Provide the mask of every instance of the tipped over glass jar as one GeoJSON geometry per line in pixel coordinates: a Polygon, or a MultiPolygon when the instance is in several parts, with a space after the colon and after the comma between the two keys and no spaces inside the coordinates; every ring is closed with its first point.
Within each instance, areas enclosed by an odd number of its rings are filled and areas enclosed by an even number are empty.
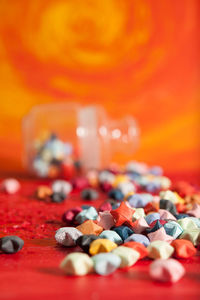
{"type": "Polygon", "coordinates": [[[136,120],[131,116],[125,116],[117,120],[113,120],[108,117],[104,109],[100,106],[82,106],[77,103],[58,103],[54,104],[44,104],[33,107],[29,113],[24,118],[22,124],[24,147],[23,159],[25,167],[33,174],[40,177],[70,177],[85,170],[92,169],[101,169],[107,167],[113,162],[118,162],[123,163],[132,158],[134,153],[138,147],[139,141],[139,130],[136,120]]]}

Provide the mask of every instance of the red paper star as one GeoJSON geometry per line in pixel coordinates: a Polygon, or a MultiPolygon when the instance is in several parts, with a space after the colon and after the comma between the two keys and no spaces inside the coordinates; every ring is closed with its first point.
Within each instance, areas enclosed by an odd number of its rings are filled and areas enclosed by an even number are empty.
{"type": "Polygon", "coordinates": [[[117,226],[121,226],[124,222],[132,224],[132,217],[135,211],[135,210],[127,206],[125,202],[122,202],[119,207],[120,208],[114,209],[116,210],[111,210],[110,212],[112,215],[114,219],[116,227],[117,226]]]}

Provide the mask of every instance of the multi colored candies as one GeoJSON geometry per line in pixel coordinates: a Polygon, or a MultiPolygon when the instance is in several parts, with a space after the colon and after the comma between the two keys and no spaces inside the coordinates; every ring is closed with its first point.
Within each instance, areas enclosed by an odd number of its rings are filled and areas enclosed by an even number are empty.
{"type": "Polygon", "coordinates": [[[69,182],[65,180],[56,180],[52,183],[51,187],[44,185],[39,186],[36,191],[35,194],[36,198],[37,198],[40,200],[55,202],[56,203],[60,203],[64,201],[70,193],[72,190],[72,184],[69,182]]]}
{"type": "MultiPolygon", "coordinates": [[[[180,263],[169,257],[173,256],[177,258],[187,258],[193,256],[197,251],[195,247],[200,244],[200,222],[197,217],[199,208],[198,204],[189,207],[188,201],[176,192],[169,189],[171,182],[166,177],[162,176],[162,170],[158,168],[149,169],[146,165],[132,163],[128,167],[128,172],[121,174],[117,172],[112,172],[108,170],[95,173],[95,186],[104,187],[103,190],[107,192],[109,199],[102,204],[98,208],[87,205],[70,209],[63,215],[63,220],[67,223],[73,226],[80,224],[76,227],[70,227],[81,235],[77,238],[73,237],[68,234],[61,242],[68,246],[76,244],[86,253],[92,256],[93,266],[93,271],[100,275],[107,275],[112,273],[118,268],[129,267],[133,265],[140,259],[155,259],[150,268],[150,276],[156,280],[171,282],[177,282],[184,274],[184,269],[180,263]],[[145,192],[152,189],[157,191],[157,195],[145,192]],[[184,213],[179,213],[182,206],[184,206],[184,213]],[[108,189],[104,188],[106,184],[108,189]]],[[[93,195],[94,189],[86,188],[84,184],[82,187],[81,197],[86,200],[90,200],[94,199],[93,195]]],[[[71,262],[69,270],[65,264],[66,273],[72,274],[70,267],[76,263],[69,257],[71,262]]],[[[75,270],[74,274],[79,274],[75,270]]]]}
{"type": "Polygon", "coordinates": [[[32,168],[38,177],[47,177],[54,178],[63,173],[67,175],[72,173],[73,175],[75,169],[80,167],[76,164],[77,158],[75,152],[76,152],[71,143],[63,141],[56,134],[50,133],[44,138],[38,139],[34,141],[35,154],[32,160],[32,168]],[[66,167],[68,172],[65,171],[66,167]]]}
{"type": "MultiPolygon", "coordinates": [[[[150,265],[150,275],[153,279],[168,282],[176,282],[183,276],[185,272],[180,263],[170,257],[186,259],[195,255],[200,244],[200,227],[199,212],[200,206],[198,200],[193,201],[198,191],[194,188],[190,190],[189,199],[184,187],[184,193],[180,193],[180,187],[174,190],[169,179],[162,175],[162,171],[159,167],[149,168],[146,164],[131,162],[125,169],[119,168],[109,168],[101,171],[91,170],[85,176],[74,178],[73,181],[57,180],[48,186],[39,186],[36,192],[37,199],[58,203],[69,197],[74,188],[80,194],[80,200],[95,200],[99,195],[98,187],[106,193],[107,199],[102,201],[101,205],[96,208],[98,201],[93,202],[94,206],[87,203],[80,206],[73,207],[63,212],[62,220],[65,225],[56,231],[55,238],[58,244],[64,247],[76,247],[86,253],[78,252],[68,254],[59,267],[67,274],[80,276],[95,272],[100,275],[109,275],[119,268],[130,267],[142,259],[155,261],[150,265]]],[[[1,251],[13,253],[14,245],[10,238],[9,242],[2,238],[1,251]]]]}

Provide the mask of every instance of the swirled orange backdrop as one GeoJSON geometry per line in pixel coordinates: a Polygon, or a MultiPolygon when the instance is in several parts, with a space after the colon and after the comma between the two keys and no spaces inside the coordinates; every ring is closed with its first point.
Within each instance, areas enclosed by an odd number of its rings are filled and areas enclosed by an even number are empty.
{"type": "Polygon", "coordinates": [[[142,133],[140,150],[136,153],[135,158],[153,164],[160,164],[169,171],[174,170],[182,170],[193,171],[200,168],[198,132],[199,132],[199,109],[197,101],[198,83],[198,62],[199,56],[197,44],[198,32],[198,0],[42,0],[0,0],[0,7],[0,113],[0,166],[1,172],[23,172],[21,161],[21,155],[22,145],[20,127],[21,119],[34,104],[50,102],[65,101],[76,98],[84,104],[92,103],[103,104],[112,117],[120,117],[122,113],[131,113],[138,119],[142,133]]]}

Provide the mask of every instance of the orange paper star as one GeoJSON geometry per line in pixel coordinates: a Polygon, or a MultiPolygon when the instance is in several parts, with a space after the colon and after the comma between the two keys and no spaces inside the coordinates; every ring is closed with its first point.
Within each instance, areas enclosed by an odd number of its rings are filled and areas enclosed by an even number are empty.
{"type": "Polygon", "coordinates": [[[125,202],[122,202],[118,208],[114,210],[111,210],[110,213],[111,213],[113,217],[115,222],[115,226],[121,226],[124,222],[132,224],[132,217],[135,211],[135,210],[127,206],[125,202]]]}

